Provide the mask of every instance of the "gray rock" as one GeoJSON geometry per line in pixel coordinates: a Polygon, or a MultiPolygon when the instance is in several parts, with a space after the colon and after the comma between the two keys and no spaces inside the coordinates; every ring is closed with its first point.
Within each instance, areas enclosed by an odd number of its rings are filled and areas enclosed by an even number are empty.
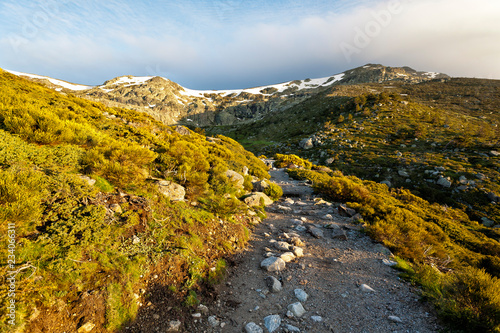
{"type": "Polygon", "coordinates": [[[242,189],[243,187],[244,181],[244,177],[240,174],[232,170],[227,170],[225,174],[228,178],[230,181],[234,182],[236,187],[242,189]]]}
{"type": "Polygon", "coordinates": [[[493,150],[489,152],[490,155],[494,157],[496,157],[500,156],[500,152],[493,150]]]}
{"type": "Polygon", "coordinates": [[[334,163],[335,160],[332,156],[332,158],[328,158],[325,162],[325,164],[330,165],[334,163]]]}
{"type": "Polygon", "coordinates": [[[298,302],[288,305],[287,309],[296,317],[300,318],[301,317],[305,314],[306,311],[305,310],[300,302],[298,302]]]}
{"type": "Polygon", "coordinates": [[[244,199],[244,201],[247,205],[251,207],[260,206],[261,197],[263,199],[265,207],[266,206],[271,205],[273,202],[267,195],[261,192],[255,192],[250,195],[244,199]]]}
{"type": "Polygon", "coordinates": [[[282,289],[282,285],[280,281],[274,277],[272,276],[268,276],[265,280],[266,284],[268,287],[270,292],[275,293],[277,293],[281,291],[282,289]]]}
{"type": "Polygon", "coordinates": [[[310,234],[316,238],[323,238],[324,236],[324,234],[322,230],[318,228],[311,226],[309,226],[308,231],[310,234]]]}
{"type": "Polygon", "coordinates": [[[338,239],[343,241],[347,241],[348,239],[348,237],[345,231],[341,229],[334,229],[332,233],[332,239],[338,239]]]}
{"type": "Polygon", "coordinates": [[[307,138],[305,139],[304,139],[299,142],[299,146],[304,149],[310,149],[314,147],[313,140],[312,138],[307,138]]]}
{"type": "Polygon", "coordinates": [[[253,322],[249,322],[245,327],[245,329],[246,333],[264,333],[263,329],[259,326],[253,322]]]}
{"type": "Polygon", "coordinates": [[[400,176],[405,177],[409,177],[409,176],[408,172],[407,172],[403,170],[399,170],[398,173],[400,176]]]}
{"type": "Polygon", "coordinates": [[[296,332],[300,333],[300,329],[299,328],[292,325],[287,324],[286,326],[285,324],[285,328],[290,332],[296,332]]]}
{"type": "Polygon", "coordinates": [[[375,292],[375,290],[369,286],[365,284],[362,284],[360,287],[360,289],[364,292],[375,292]]]}
{"type": "Polygon", "coordinates": [[[281,323],[281,317],[278,315],[270,315],[264,318],[264,325],[270,333],[274,332],[274,331],[280,327],[281,323]]]}
{"type": "Polygon", "coordinates": [[[350,208],[343,204],[340,204],[338,208],[338,211],[341,216],[348,217],[352,217],[356,215],[357,213],[354,209],[350,208]]]}
{"type": "Polygon", "coordinates": [[[200,304],[199,306],[198,304],[197,310],[204,314],[204,315],[208,315],[209,311],[209,309],[206,305],[200,304]]]}
{"type": "Polygon", "coordinates": [[[383,184],[384,184],[388,186],[389,188],[392,187],[392,183],[388,180],[385,180],[380,183],[383,184]]]}
{"type": "Polygon", "coordinates": [[[311,316],[311,320],[314,322],[318,323],[323,321],[323,318],[320,316],[311,316]]]}
{"type": "Polygon", "coordinates": [[[447,178],[441,176],[438,180],[437,183],[438,185],[449,188],[452,185],[451,180],[448,176],[447,178]]]}
{"type": "Polygon", "coordinates": [[[253,190],[257,192],[262,192],[267,188],[271,185],[270,184],[268,181],[264,180],[255,182],[252,183],[253,187],[253,190]]]}
{"type": "Polygon", "coordinates": [[[500,202],[500,197],[493,192],[489,192],[487,195],[488,199],[493,202],[500,202]]]}
{"type": "Polygon", "coordinates": [[[401,323],[403,322],[402,319],[396,316],[389,316],[388,319],[394,322],[401,323]]]}
{"type": "Polygon", "coordinates": [[[459,183],[465,185],[469,184],[468,183],[468,181],[466,177],[462,175],[462,176],[459,177],[459,183]]]}
{"type": "Polygon", "coordinates": [[[289,251],[291,247],[291,245],[289,243],[281,241],[279,241],[274,243],[274,247],[279,250],[284,251],[289,251]]]}
{"type": "Polygon", "coordinates": [[[215,327],[219,326],[220,323],[216,316],[211,316],[209,317],[208,318],[208,322],[210,326],[215,328],[215,327]]]}
{"type": "Polygon", "coordinates": [[[301,302],[306,302],[308,298],[308,294],[303,290],[298,288],[294,290],[295,297],[301,302]]]}
{"type": "Polygon", "coordinates": [[[264,269],[268,271],[268,272],[281,271],[285,269],[286,263],[280,258],[273,257],[269,257],[261,262],[260,266],[264,269]]]}
{"type": "Polygon", "coordinates": [[[382,259],[382,263],[385,265],[392,267],[392,266],[396,266],[398,263],[395,261],[394,261],[387,259],[382,259]]]}
{"type": "Polygon", "coordinates": [[[183,201],[186,193],[184,187],[171,181],[161,180],[157,182],[158,191],[166,197],[170,199],[172,201],[183,201]]]}
{"type": "Polygon", "coordinates": [[[483,225],[487,227],[493,227],[495,223],[495,222],[485,217],[482,217],[481,220],[483,225]]]}
{"type": "Polygon", "coordinates": [[[178,332],[180,330],[181,326],[182,323],[180,321],[176,320],[172,321],[170,321],[167,330],[167,332],[178,332]]]}
{"type": "Polygon", "coordinates": [[[486,175],[482,174],[483,173],[478,173],[477,175],[476,173],[476,178],[480,180],[484,180],[486,179],[486,175]]]}
{"type": "Polygon", "coordinates": [[[243,173],[244,177],[246,174],[247,176],[249,171],[248,167],[244,166],[243,169],[243,173]]]}

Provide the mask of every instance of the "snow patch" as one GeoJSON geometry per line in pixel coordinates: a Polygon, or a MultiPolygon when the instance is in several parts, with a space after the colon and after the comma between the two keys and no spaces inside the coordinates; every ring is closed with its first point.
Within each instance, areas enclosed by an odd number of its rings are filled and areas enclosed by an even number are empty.
{"type": "MultiPolygon", "coordinates": [[[[77,91],[92,89],[94,87],[83,85],[73,84],[65,81],[59,80],[44,76],[19,72],[15,71],[7,70],[6,71],[17,76],[24,77],[22,76],[37,79],[47,80],[53,84],[70,90],[77,91]]],[[[57,90],[55,91],[59,91],[61,90],[57,90]]]]}

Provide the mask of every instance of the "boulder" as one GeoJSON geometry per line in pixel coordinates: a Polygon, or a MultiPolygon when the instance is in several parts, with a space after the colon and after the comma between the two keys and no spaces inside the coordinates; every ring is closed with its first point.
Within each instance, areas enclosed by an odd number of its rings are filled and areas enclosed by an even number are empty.
{"type": "Polygon", "coordinates": [[[161,194],[173,201],[183,201],[186,193],[184,187],[171,181],[161,180],[157,182],[158,189],[161,194]]]}
{"type": "Polygon", "coordinates": [[[232,170],[227,170],[226,173],[226,177],[227,175],[228,179],[235,183],[236,187],[243,189],[244,179],[244,177],[240,174],[232,170]]]}
{"type": "Polygon", "coordinates": [[[250,195],[244,199],[244,201],[248,206],[252,207],[256,206],[260,206],[260,203],[261,197],[264,201],[264,205],[267,206],[272,204],[273,202],[267,195],[261,192],[255,192],[250,195]]]}
{"type": "Polygon", "coordinates": [[[261,181],[253,182],[253,190],[257,192],[262,192],[267,188],[271,185],[270,184],[268,181],[263,180],[261,181]]]}

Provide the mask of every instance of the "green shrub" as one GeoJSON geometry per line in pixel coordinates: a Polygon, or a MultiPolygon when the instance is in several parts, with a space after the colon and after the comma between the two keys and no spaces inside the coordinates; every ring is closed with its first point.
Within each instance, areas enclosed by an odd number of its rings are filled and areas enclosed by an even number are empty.
{"type": "Polygon", "coordinates": [[[290,155],[276,154],[275,156],[275,160],[276,160],[274,164],[277,168],[282,168],[286,167],[290,164],[295,164],[293,165],[301,166],[307,169],[311,169],[312,165],[312,163],[307,160],[301,158],[296,155],[290,155]]]}
{"type": "Polygon", "coordinates": [[[267,187],[264,189],[264,193],[268,196],[274,201],[277,201],[283,195],[283,191],[281,187],[280,186],[276,184],[271,182],[268,187],[267,187]]]}

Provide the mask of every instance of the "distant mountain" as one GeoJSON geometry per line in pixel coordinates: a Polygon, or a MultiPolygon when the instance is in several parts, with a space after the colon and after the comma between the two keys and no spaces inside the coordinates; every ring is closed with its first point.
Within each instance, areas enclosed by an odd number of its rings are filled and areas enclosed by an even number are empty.
{"type": "Polygon", "coordinates": [[[315,79],[296,80],[278,84],[237,90],[194,90],[183,87],[165,78],[148,76],[144,77],[125,76],[119,77],[106,81],[103,85],[92,87],[68,83],[63,81],[41,76],[16,72],[10,72],[42,83],[58,91],[67,92],[111,106],[124,107],[149,113],[157,119],[167,124],[174,124],[178,123],[203,127],[217,125],[232,125],[255,121],[270,113],[286,110],[334,85],[351,84],[393,82],[416,83],[433,80],[447,80],[451,77],[444,74],[429,72],[418,72],[408,67],[396,68],[379,65],[368,64],[333,76],[315,79]]]}

